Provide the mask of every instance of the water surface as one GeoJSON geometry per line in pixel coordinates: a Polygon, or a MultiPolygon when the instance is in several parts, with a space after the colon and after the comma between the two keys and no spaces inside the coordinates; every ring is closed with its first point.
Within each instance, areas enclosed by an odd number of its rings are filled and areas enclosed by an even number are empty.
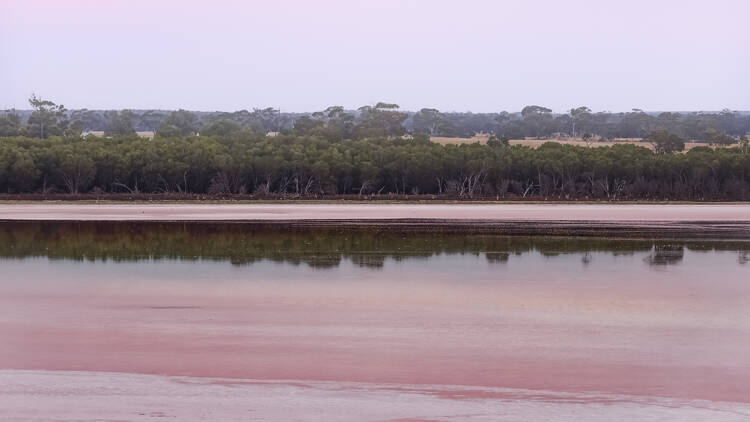
{"type": "MultiPolygon", "coordinates": [[[[750,416],[750,245],[742,243],[432,234],[369,230],[308,229],[279,231],[239,224],[18,222],[0,224],[0,370],[0,401],[9,416],[23,414],[24,406],[61,411],[60,397],[79,395],[82,403],[118,411],[116,395],[103,398],[86,386],[110,380],[126,395],[141,390],[165,395],[164,404],[180,397],[198,397],[227,396],[201,385],[238,386],[247,404],[270,420],[291,419],[279,413],[291,397],[329,403],[297,420],[338,420],[336,410],[368,420],[428,419],[433,420],[512,420],[537,410],[541,416],[567,413],[572,421],[606,417],[642,419],[649,407],[673,409],[660,420],[720,417],[727,421],[750,416]],[[122,374],[145,374],[179,378],[128,377],[122,374]]],[[[149,411],[177,415],[177,409],[142,403],[149,411]]]]}

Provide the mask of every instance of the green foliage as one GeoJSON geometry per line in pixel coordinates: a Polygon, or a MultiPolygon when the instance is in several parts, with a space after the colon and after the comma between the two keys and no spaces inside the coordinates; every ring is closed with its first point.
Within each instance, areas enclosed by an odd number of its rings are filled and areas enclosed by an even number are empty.
{"type": "Polygon", "coordinates": [[[355,117],[351,114],[346,112],[342,106],[332,106],[322,111],[313,113],[309,116],[302,116],[295,121],[293,132],[298,135],[307,136],[320,136],[327,139],[336,141],[351,138],[355,123],[355,117]]]}
{"type": "Polygon", "coordinates": [[[555,121],[551,113],[551,109],[541,106],[533,105],[524,107],[521,112],[523,119],[522,130],[525,136],[541,137],[552,133],[555,121]]]}
{"type": "MultiPolygon", "coordinates": [[[[405,137],[329,140],[318,135],[306,136],[283,134],[274,137],[233,129],[222,135],[159,137],[149,140],[130,135],[109,138],[62,136],[45,139],[14,137],[0,139],[0,191],[12,193],[27,192],[58,192],[85,193],[93,190],[107,192],[247,194],[299,197],[319,195],[424,194],[461,198],[482,197],[518,197],[630,199],[707,199],[750,200],[750,155],[746,148],[698,148],[685,154],[655,153],[647,148],[629,144],[590,148],[547,142],[537,149],[520,146],[508,146],[507,139],[494,138],[487,144],[442,145],[430,142],[426,134],[405,137]]],[[[217,134],[225,124],[217,124],[217,134]]]]}
{"type": "Polygon", "coordinates": [[[730,145],[736,142],[737,140],[723,132],[713,127],[707,127],[703,132],[703,139],[713,144],[726,145],[730,145]]]}
{"type": "Polygon", "coordinates": [[[241,131],[242,129],[240,125],[230,120],[224,119],[203,126],[200,130],[200,134],[203,136],[225,136],[241,131]]]}
{"type": "Polygon", "coordinates": [[[40,172],[37,168],[32,157],[29,152],[21,149],[0,149],[0,181],[5,181],[8,186],[7,188],[9,192],[23,192],[29,190],[39,176],[40,172]]]}
{"type": "Polygon", "coordinates": [[[503,137],[499,138],[495,136],[491,136],[487,141],[487,145],[493,148],[505,147],[509,147],[509,140],[507,137],[503,137]]]}
{"type": "MultiPolygon", "coordinates": [[[[635,138],[644,139],[654,130],[665,130],[687,140],[723,145],[736,143],[738,138],[750,132],[750,114],[724,110],[718,113],[693,112],[689,113],[648,113],[638,109],[623,113],[595,112],[585,106],[573,108],[566,113],[556,114],[548,108],[536,105],[527,106],[517,113],[503,111],[496,113],[442,112],[433,108],[424,108],[414,113],[400,111],[397,105],[382,102],[347,112],[342,106],[335,106],[313,113],[283,113],[278,109],[269,107],[231,112],[201,112],[149,110],[134,110],[129,116],[134,130],[158,132],[163,138],[189,135],[220,121],[231,122],[239,126],[242,131],[252,131],[260,134],[284,132],[305,136],[319,136],[331,140],[395,137],[408,133],[425,133],[432,136],[469,137],[480,133],[515,139],[530,137],[549,139],[590,134],[592,139],[635,138]]],[[[130,133],[130,124],[124,124],[121,131],[112,119],[118,112],[86,109],[68,111],[52,102],[32,97],[33,112],[22,110],[0,116],[0,134],[7,136],[75,136],[82,131],[105,131],[108,135],[130,133]],[[68,124],[68,120],[77,124],[72,129],[68,124]],[[20,118],[14,121],[13,113],[20,118]]],[[[212,134],[237,129],[219,126],[208,131],[212,134]]]]}
{"type": "Polygon", "coordinates": [[[552,110],[543,106],[531,105],[532,106],[527,106],[522,109],[521,114],[524,118],[531,116],[537,116],[551,113],[552,110]]]}
{"type": "Polygon", "coordinates": [[[40,98],[33,94],[29,101],[29,103],[34,110],[27,121],[27,130],[28,136],[43,138],[58,135],[62,135],[67,127],[68,123],[66,116],[67,109],[62,105],[58,105],[51,101],[40,98]]]}
{"type": "Polygon", "coordinates": [[[750,154],[745,134],[750,128],[750,118],[728,110],[712,114],[659,113],[658,117],[636,109],[629,113],[594,113],[587,107],[573,108],[568,114],[553,115],[550,109],[533,104],[516,113],[445,113],[427,107],[410,116],[394,104],[380,102],[348,113],[341,105],[306,115],[284,115],[275,108],[244,110],[232,113],[193,113],[188,111],[104,112],[77,110],[68,114],[64,106],[32,96],[30,103],[34,108],[26,123],[14,111],[0,116],[0,190],[6,192],[118,192],[244,194],[292,196],[390,194],[428,194],[462,198],[519,196],[524,197],[635,199],[750,199],[750,154]],[[618,136],[642,137],[654,145],[655,152],[633,145],[585,148],[548,142],[537,149],[509,145],[509,140],[531,136],[543,138],[581,132],[585,141],[618,136]],[[492,134],[487,144],[441,145],[430,142],[430,135],[472,135],[479,132],[492,134]],[[673,154],[683,150],[685,136],[727,146],[739,141],[739,148],[697,148],[686,154],[673,154]],[[135,126],[159,129],[152,142],[135,136],[135,126]],[[105,125],[107,138],[81,137],[82,130],[105,125]]]}
{"type": "Polygon", "coordinates": [[[294,133],[301,136],[309,136],[319,134],[325,131],[326,122],[317,116],[302,116],[295,121],[294,126],[294,133]]]}
{"type": "Polygon", "coordinates": [[[411,138],[413,143],[428,145],[431,141],[429,135],[422,133],[414,133],[411,138]]]}
{"type": "Polygon", "coordinates": [[[180,109],[180,110],[172,112],[169,116],[159,127],[156,133],[157,136],[162,137],[171,137],[191,135],[196,133],[198,131],[199,125],[196,115],[186,110],[180,109]]]}
{"type": "Polygon", "coordinates": [[[404,135],[406,131],[403,125],[404,121],[408,118],[408,114],[403,112],[398,111],[398,105],[380,102],[373,106],[365,106],[358,109],[360,113],[359,121],[353,130],[354,139],[369,139],[387,137],[395,137],[404,135]]]}
{"type": "Polygon", "coordinates": [[[684,150],[685,146],[684,140],[678,136],[665,130],[655,130],[650,132],[646,140],[652,143],[656,152],[660,154],[679,152],[684,150]]]}
{"type": "Polygon", "coordinates": [[[108,113],[108,118],[109,122],[105,131],[105,136],[111,136],[132,135],[136,133],[134,126],[134,115],[132,111],[128,110],[124,110],[118,113],[117,111],[108,113]]]}
{"type": "Polygon", "coordinates": [[[448,116],[436,109],[427,108],[423,108],[413,116],[412,124],[414,132],[419,132],[426,133],[432,136],[453,136],[455,132],[453,125],[448,116]]]}
{"type": "Polygon", "coordinates": [[[4,115],[0,116],[0,137],[4,137],[17,136],[21,127],[20,117],[14,112],[6,112],[4,115]]]}
{"type": "Polygon", "coordinates": [[[79,137],[81,136],[85,126],[85,123],[81,120],[75,120],[70,123],[64,132],[64,136],[69,137],[79,137]]]}

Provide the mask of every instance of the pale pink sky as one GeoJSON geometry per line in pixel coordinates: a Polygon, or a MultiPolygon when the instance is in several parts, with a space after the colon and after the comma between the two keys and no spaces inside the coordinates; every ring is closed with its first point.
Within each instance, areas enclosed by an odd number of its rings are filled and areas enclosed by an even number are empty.
{"type": "Polygon", "coordinates": [[[583,104],[598,110],[685,110],[750,109],[750,0],[676,1],[540,1],[349,0],[293,1],[173,1],[0,0],[0,108],[23,107],[32,91],[73,108],[184,108],[200,110],[226,110],[270,106],[292,111],[314,111],[336,103],[351,108],[384,100],[412,110],[427,106],[448,110],[496,111],[517,110],[528,104],[542,104],[559,111],[583,104]]]}

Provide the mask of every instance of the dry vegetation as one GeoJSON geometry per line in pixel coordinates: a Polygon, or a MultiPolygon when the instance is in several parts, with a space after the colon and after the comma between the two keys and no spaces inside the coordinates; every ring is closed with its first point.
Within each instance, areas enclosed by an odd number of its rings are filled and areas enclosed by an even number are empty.
{"type": "MultiPolygon", "coordinates": [[[[611,146],[617,144],[632,144],[642,146],[653,150],[653,146],[651,143],[642,141],[637,138],[619,138],[612,141],[592,141],[587,143],[580,138],[568,138],[556,138],[538,139],[534,138],[520,139],[514,139],[509,141],[511,145],[523,145],[536,148],[546,142],[556,142],[569,145],[599,147],[604,146],[611,146]]],[[[489,134],[479,134],[470,138],[448,137],[431,137],[431,141],[444,145],[455,144],[475,143],[486,144],[489,138],[489,134]]],[[[702,146],[710,146],[706,143],[689,141],[685,143],[685,152],[695,147],[702,146]]]]}

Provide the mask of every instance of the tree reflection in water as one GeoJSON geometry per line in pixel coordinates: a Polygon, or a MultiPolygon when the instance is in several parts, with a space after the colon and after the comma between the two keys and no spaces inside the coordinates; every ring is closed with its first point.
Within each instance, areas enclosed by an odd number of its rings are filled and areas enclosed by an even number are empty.
{"type": "Polygon", "coordinates": [[[684,245],[664,244],[656,244],[653,248],[653,252],[644,260],[651,265],[672,265],[680,263],[684,257],[684,245]]]}
{"type": "Polygon", "coordinates": [[[61,222],[41,221],[37,222],[0,222],[0,258],[20,258],[43,257],[54,259],[100,261],[129,261],[166,259],[227,261],[234,265],[245,265],[264,260],[300,265],[305,264],[313,268],[325,269],[338,267],[345,260],[363,268],[382,268],[386,260],[426,259],[439,254],[468,254],[485,258],[489,264],[503,264],[509,262],[511,256],[534,252],[550,259],[563,255],[579,255],[582,265],[588,265],[598,253],[616,256],[644,254],[646,263],[655,266],[673,265],[683,261],[686,250],[705,251],[718,250],[739,251],[739,263],[750,262],[750,242],[737,242],[640,240],[619,238],[544,236],[512,236],[478,233],[442,233],[431,231],[429,227],[421,230],[384,228],[286,228],[240,223],[97,222],[61,222]]]}

